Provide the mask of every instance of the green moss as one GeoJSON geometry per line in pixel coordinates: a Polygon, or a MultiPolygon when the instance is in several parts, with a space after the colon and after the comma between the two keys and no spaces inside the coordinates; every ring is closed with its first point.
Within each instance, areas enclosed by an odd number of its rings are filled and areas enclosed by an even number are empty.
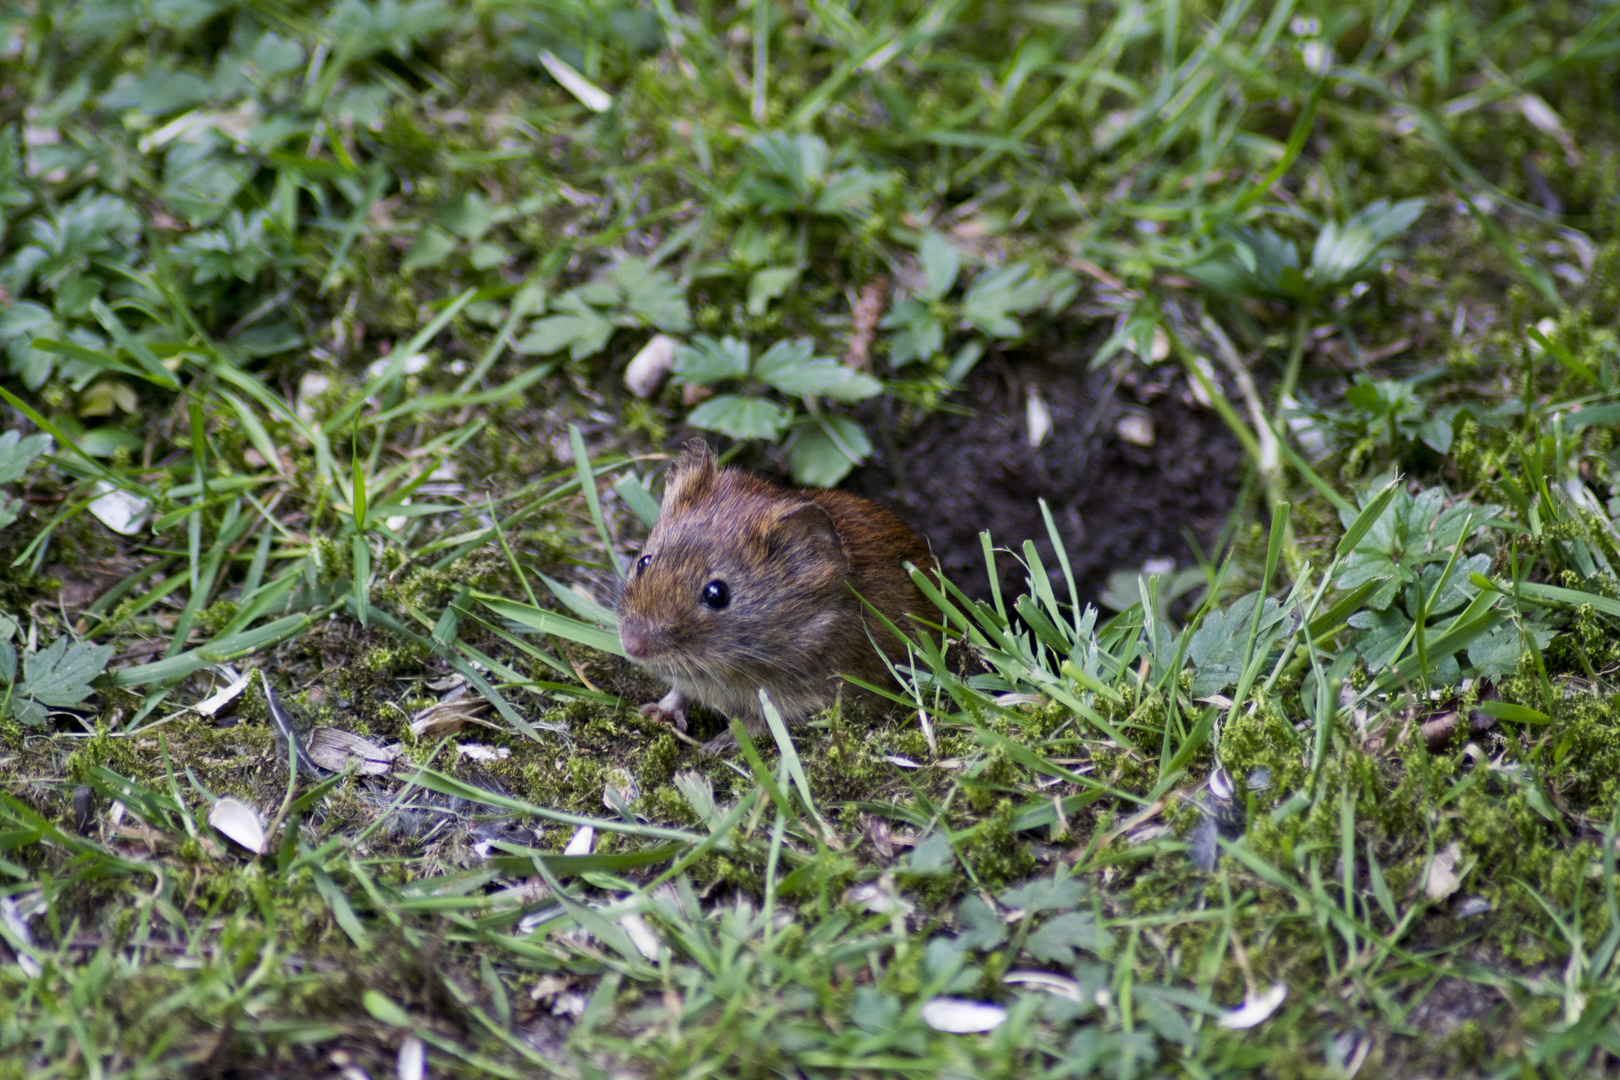
{"type": "Polygon", "coordinates": [[[1027,846],[1010,826],[1016,815],[1016,808],[1011,800],[1001,799],[982,818],[971,836],[960,848],[963,857],[973,868],[978,879],[988,888],[993,889],[1023,879],[1034,869],[1034,859],[1027,846]]]}

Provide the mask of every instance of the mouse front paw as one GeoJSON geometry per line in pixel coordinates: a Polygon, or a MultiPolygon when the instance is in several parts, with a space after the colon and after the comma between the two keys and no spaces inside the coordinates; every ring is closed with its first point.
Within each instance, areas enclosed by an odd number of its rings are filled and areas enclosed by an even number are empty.
{"type": "Polygon", "coordinates": [[[645,704],[640,708],[641,715],[657,722],[671,724],[684,735],[688,728],[687,701],[683,694],[676,690],[672,690],[658,701],[645,704]]]}

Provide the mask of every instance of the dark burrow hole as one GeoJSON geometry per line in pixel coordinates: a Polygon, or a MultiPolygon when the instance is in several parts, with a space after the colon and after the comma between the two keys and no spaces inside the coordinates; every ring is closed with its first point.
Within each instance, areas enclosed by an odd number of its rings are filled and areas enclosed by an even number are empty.
{"type": "MultiPolygon", "coordinates": [[[[997,548],[1021,550],[1024,539],[1034,540],[1059,599],[1069,594],[1037,500],[1045,498],[1065,545],[1082,605],[1097,603],[1113,571],[1139,569],[1150,559],[1174,559],[1177,570],[1196,563],[1189,534],[1207,558],[1213,557],[1243,477],[1245,453],[1215,412],[1195,402],[1184,374],[1174,365],[1107,367],[1088,372],[1083,361],[986,358],[953,401],[972,410],[971,415],[934,414],[900,445],[881,446],[872,463],[853,474],[844,487],[888,506],[928,540],[950,579],[969,596],[989,600],[991,593],[979,533],[988,529],[997,548]],[[1051,411],[1050,435],[1038,449],[1030,447],[1029,397],[1036,394],[1051,411]],[[1127,441],[1120,428],[1140,436],[1151,424],[1151,446],[1127,441]]],[[[1003,550],[996,560],[1001,589],[1009,600],[1026,589],[1024,569],[1003,550]]],[[[869,429],[890,430],[881,417],[869,429]]]]}

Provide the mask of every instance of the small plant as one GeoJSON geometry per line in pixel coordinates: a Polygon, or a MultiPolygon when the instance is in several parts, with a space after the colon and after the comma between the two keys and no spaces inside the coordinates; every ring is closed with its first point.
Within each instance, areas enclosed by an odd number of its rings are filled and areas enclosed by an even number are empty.
{"type": "Polygon", "coordinates": [[[1290,300],[1306,310],[1321,305],[1334,291],[1370,275],[1375,264],[1394,255],[1387,243],[1405,232],[1424,210],[1425,199],[1410,199],[1392,204],[1381,199],[1356,212],[1343,225],[1330,221],[1322,225],[1313,244],[1309,266],[1303,266],[1297,245],[1269,228],[1236,227],[1225,231],[1222,241],[1188,264],[1186,272],[1216,291],[1232,296],[1251,296],[1290,300]]]}
{"type": "Polygon", "coordinates": [[[687,416],[690,425],[741,440],[760,439],[776,442],[792,431],[787,453],[795,482],[813,486],[834,485],[871,453],[871,442],[856,421],[827,411],[822,401],[851,405],[881,392],[882,383],[830,358],[816,355],[810,340],[779,341],[756,359],[746,343],[730,336],[719,340],[702,335],[676,350],[675,369],[678,383],[707,388],[736,383],[738,388],[703,401],[687,416]],[[791,398],[805,402],[807,412],[798,416],[791,398]],[[766,395],[772,390],[790,400],[785,402],[766,395]]]}
{"type": "Polygon", "coordinates": [[[1189,275],[1217,293],[1234,298],[1263,298],[1289,301],[1295,305],[1298,321],[1278,400],[1291,400],[1297,380],[1311,318],[1336,292],[1372,275],[1377,264],[1397,254],[1388,243],[1406,232],[1424,210],[1425,199],[1410,199],[1392,203],[1382,198],[1365,207],[1341,224],[1329,220],[1321,226],[1312,247],[1309,265],[1303,265],[1298,245],[1267,227],[1255,229],[1244,226],[1223,229],[1220,240],[1187,262],[1184,268],[1189,275]]]}
{"type": "Polygon", "coordinates": [[[811,133],[772,132],[756,136],[750,144],[754,157],[736,190],[736,201],[765,215],[787,215],[797,222],[797,263],[804,265],[809,261],[809,234],[812,221],[819,218],[847,221],[867,212],[874,195],[892,186],[898,180],[894,173],[873,171],[853,162],[851,152],[831,153],[825,140],[811,133]]]}
{"type": "Polygon", "coordinates": [[[985,352],[986,339],[1006,341],[1021,337],[1024,328],[1016,317],[1043,309],[1050,315],[1062,310],[1078,291],[1078,283],[1068,270],[1040,278],[1026,262],[992,268],[978,274],[955,303],[946,299],[958,285],[961,268],[960,253],[942,233],[929,229],[920,240],[918,253],[925,284],[912,295],[896,302],[879,324],[895,332],[890,336],[890,365],[897,369],[934,360],[944,353],[948,336],[963,332],[975,334],[957,349],[945,372],[948,382],[959,382],[985,352]]]}
{"type": "Polygon", "coordinates": [[[581,360],[601,352],[617,328],[649,326],[668,333],[683,333],[690,329],[690,313],[682,288],[666,273],[649,265],[645,260],[632,258],[620,261],[589,283],[562,293],[547,304],[552,313],[535,319],[515,347],[522,353],[548,355],[567,349],[571,359],[581,360]]]}
{"type": "MultiPolygon", "coordinates": [[[[0,436],[0,484],[13,483],[22,477],[30,465],[50,448],[50,437],[42,434],[31,435],[25,438],[17,431],[9,431],[0,436]]],[[[18,518],[23,506],[23,500],[0,493],[0,529],[10,525],[18,518]]]]}
{"type": "Polygon", "coordinates": [[[1459,425],[1468,420],[1483,426],[1503,422],[1467,404],[1457,404],[1435,407],[1421,389],[1446,373],[1443,369],[1435,369],[1404,379],[1379,379],[1360,372],[1343,394],[1344,408],[1315,408],[1308,405],[1287,412],[1288,416],[1305,417],[1347,441],[1367,440],[1401,455],[1419,442],[1442,456],[1451,452],[1459,425]]]}
{"type": "Polygon", "coordinates": [[[5,706],[0,715],[10,715],[27,726],[45,723],[52,708],[72,708],[80,705],[95,691],[90,682],[103,672],[113,653],[112,646],[98,646],[88,642],[72,642],[66,637],[60,637],[42,650],[23,652],[21,679],[18,678],[18,653],[12,642],[18,630],[17,622],[9,617],[0,615],[0,681],[6,684],[3,699],[5,706]]]}

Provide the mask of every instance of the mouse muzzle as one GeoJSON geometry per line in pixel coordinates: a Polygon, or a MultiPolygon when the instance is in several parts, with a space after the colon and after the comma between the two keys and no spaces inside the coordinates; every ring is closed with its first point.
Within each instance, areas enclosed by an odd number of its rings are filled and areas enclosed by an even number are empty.
{"type": "Polygon", "coordinates": [[[643,660],[652,652],[652,636],[648,627],[638,622],[626,619],[621,619],[619,627],[620,642],[626,656],[633,660],[643,660]]]}

